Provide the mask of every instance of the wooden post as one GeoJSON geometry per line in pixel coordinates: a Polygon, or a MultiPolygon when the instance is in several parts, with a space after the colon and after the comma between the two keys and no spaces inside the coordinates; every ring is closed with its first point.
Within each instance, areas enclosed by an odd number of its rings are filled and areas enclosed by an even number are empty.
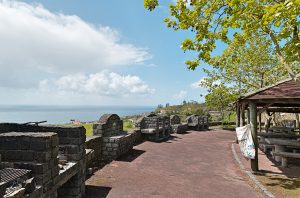
{"type": "Polygon", "coordinates": [[[250,122],[252,137],[254,142],[255,150],[255,159],[251,160],[251,167],[252,171],[258,171],[259,167],[258,166],[258,147],[257,130],[257,107],[255,103],[254,102],[250,102],[249,104],[250,118],[250,122]]]}
{"type": "Polygon", "coordinates": [[[250,124],[250,105],[247,109],[247,124],[250,124]]]}
{"type": "Polygon", "coordinates": [[[242,125],[240,126],[245,126],[245,109],[244,104],[241,109],[242,123],[241,122],[242,125]]]}
{"type": "Polygon", "coordinates": [[[263,115],[259,114],[259,132],[262,132],[262,116],[263,115]]]}
{"type": "Polygon", "coordinates": [[[240,127],[241,126],[240,123],[241,125],[240,120],[240,116],[241,118],[240,113],[240,107],[237,103],[236,108],[236,117],[237,115],[236,120],[236,127],[240,127]]]}

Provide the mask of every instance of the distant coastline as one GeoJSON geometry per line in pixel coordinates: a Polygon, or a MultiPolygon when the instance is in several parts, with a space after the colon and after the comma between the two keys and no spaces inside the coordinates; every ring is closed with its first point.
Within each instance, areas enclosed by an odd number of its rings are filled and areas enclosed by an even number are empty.
{"type": "Polygon", "coordinates": [[[155,106],[111,106],[83,105],[0,105],[0,122],[7,122],[22,123],[34,121],[38,121],[47,120],[47,124],[58,124],[69,123],[71,119],[78,120],[85,122],[94,121],[99,119],[102,114],[107,113],[115,113],[122,117],[123,116],[127,116],[141,114],[146,112],[150,112],[155,110],[155,106]]]}

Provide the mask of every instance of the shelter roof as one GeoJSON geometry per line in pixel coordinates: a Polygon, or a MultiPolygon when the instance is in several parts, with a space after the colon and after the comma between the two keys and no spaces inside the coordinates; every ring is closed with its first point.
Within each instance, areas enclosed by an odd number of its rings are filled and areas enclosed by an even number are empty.
{"type": "MultiPolygon", "coordinates": [[[[279,99],[288,98],[296,98],[300,99],[300,85],[291,78],[287,78],[287,79],[280,81],[273,85],[265,87],[253,92],[251,92],[240,98],[239,100],[252,99],[274,99],[281,98],[279,99]]],[[[295,77],[300,78],[300,74],[295,77]]]]}

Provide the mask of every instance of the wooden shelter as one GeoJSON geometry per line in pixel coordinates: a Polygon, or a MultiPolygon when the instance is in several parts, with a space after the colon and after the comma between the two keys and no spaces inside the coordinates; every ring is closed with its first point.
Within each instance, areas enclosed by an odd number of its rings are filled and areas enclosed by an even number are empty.
{"type": "MultiPolygon", "coordinates": [[[[245,113],[247,116],[247,124],[251,124],[251,131],[255,146],[256,156],[255,160],[251,160],[251,169],[254,171],[258,171],[258,149],[257,126],[257,119],[260,114],[265,111],[269,114],[273,112],[299,113],[300,113],[300,85],[296,81],[291,78],[288,78],[273,85],[258,90],[241,97],[236,101],[236,106],[237,118],[236,123],[237,127],[244,126],[245,124],[245,113]]],[[[295,76],[299,79],[300,75],[295,76]]]]}

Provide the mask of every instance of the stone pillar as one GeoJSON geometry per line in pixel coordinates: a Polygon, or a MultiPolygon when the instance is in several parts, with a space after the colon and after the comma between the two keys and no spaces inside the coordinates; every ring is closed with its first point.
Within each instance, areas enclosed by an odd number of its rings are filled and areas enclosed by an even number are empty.
{"type": "Polygon", "coordinates": [[[85,130],[83,127],[77,127],[79,128],[68,129],[64,131],[58,131],[59,139],[59,144],[60,142],[59,148],[63,151],[62,155],[66,156],[68,161],[76,162],[78,167],[78,172],[69,180],[64,184],[57,190],[59,198],[83,198],[85,195],[85,191],[86,163],[85,139],[86,141],[85,130]]]}

